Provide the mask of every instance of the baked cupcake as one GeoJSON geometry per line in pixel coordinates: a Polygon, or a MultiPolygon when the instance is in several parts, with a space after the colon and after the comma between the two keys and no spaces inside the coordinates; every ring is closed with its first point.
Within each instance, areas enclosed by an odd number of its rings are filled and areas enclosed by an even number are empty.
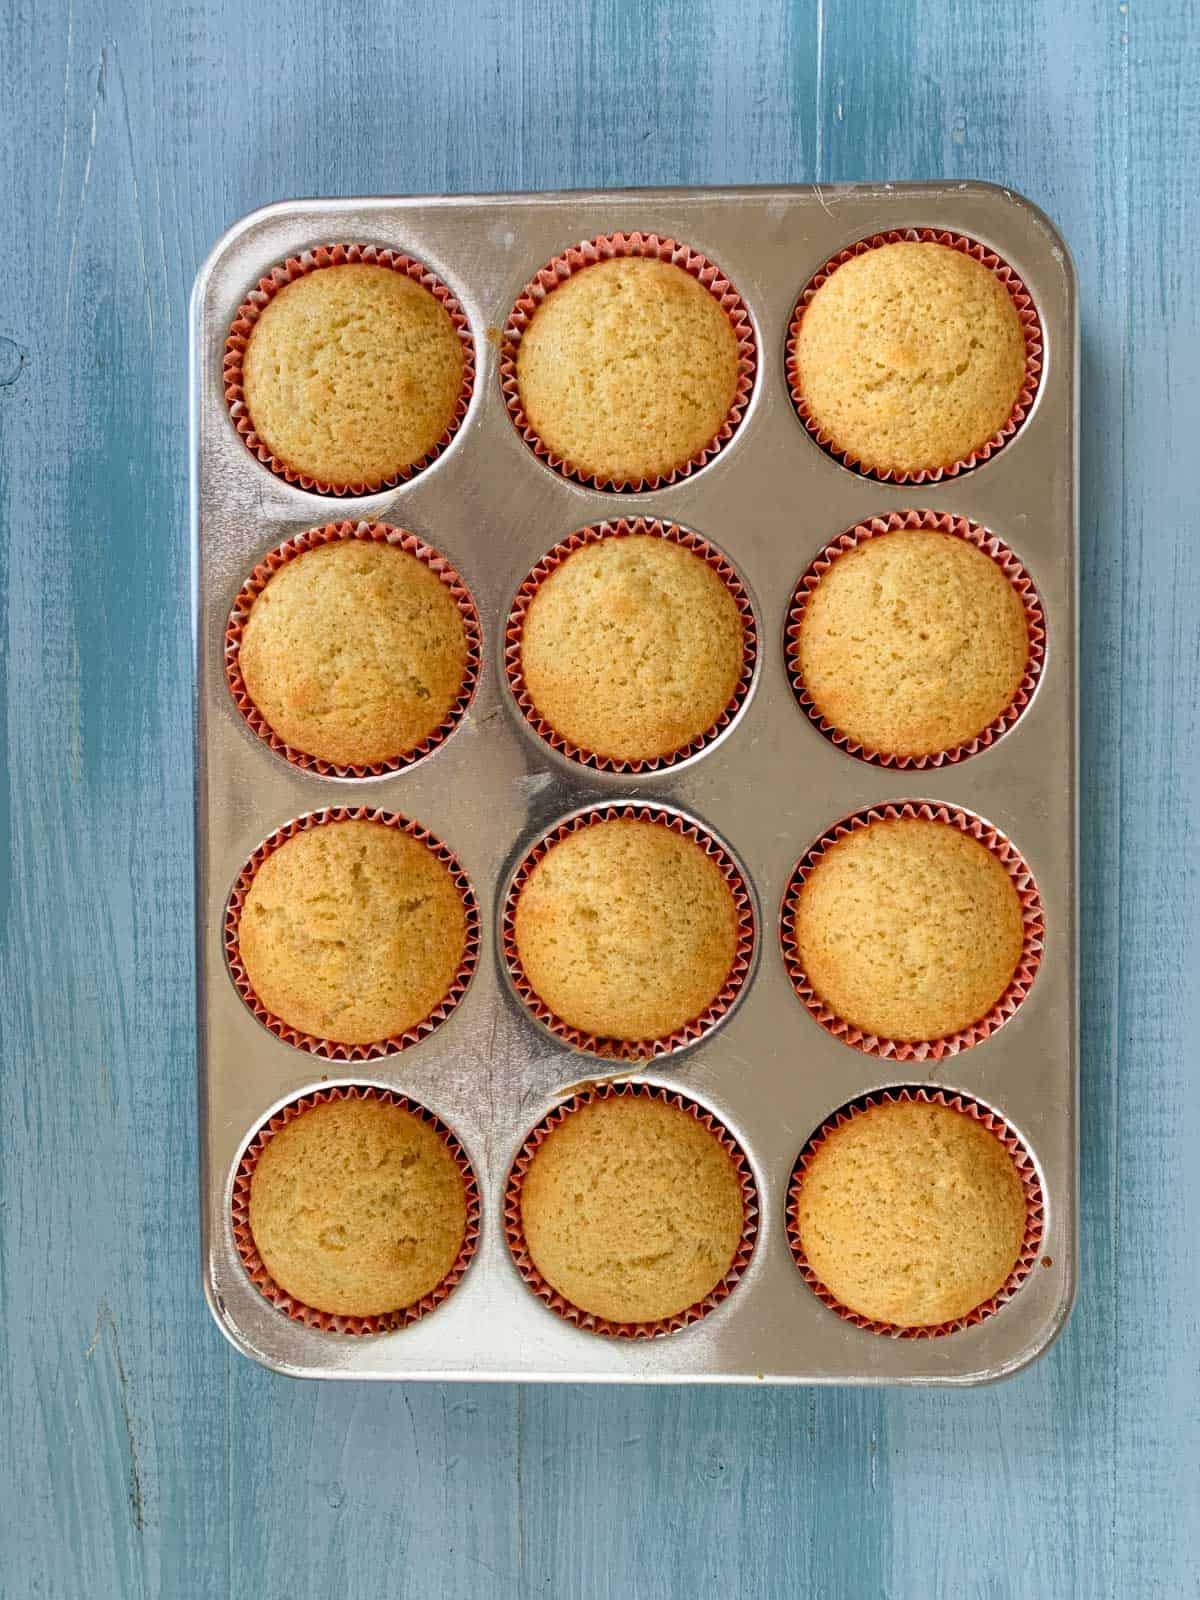
{"type": "Polygon", "coordinates": [[[606,1054],[613,1043],[628,1046],[627,1054],[650,1053],[681,1033],[695,1037],[728,1005],[745,971],[748,913],[739,875],[722,852],[690,826],[636,814],[593,813],[552,833],[548,847],[533,851],[514,882],[506,926],[507,954],[519,991],[539,1016],[573,1042],[606,1054]]]}
{"type": "Polygon", "coordinates": [[[479,645],[472,603],[436,554],[413,538],[378,525],[362,533],[346,524],[330,531],[332,539],[286,555],[262,588],[246,598],[235,662],[247,695],[269,732],[293,751],[337,767],[367,768],[398,763],[424,751],[462,708],[479,645]]]}
{"type": "Polygon", "coordinates": [[[413,825],[348,818],[302,827],[278,844],[271,841],[262,860],[242,876],[249,879],[234,926],[236,968],[241,966],[248,1003],[271,1019],[305,1037],[295,1042],[383,1048],[447,1010],[459,994],[472,958],[473,906],[468,907],[463,877],[450,857],[413,825]]]}
{"type": "Polygon", "coordinates": [[[1012,985],[1025,949],[1025,912],[1015,884],[1001,856],[953,822],[917,816],[877,817],[823,845],[785,905],[783,938],[793,946],[795,963],[819,1003],[840,1022],[882,1039],[905,1042],[934,1041],[959,1032],[986,1018],[1012,985]]]}
{"type": "Polygon", "coordinates": [[[378,1317],[406,1310],[439,1288],[460,1260],[468,1228],[468,1191],[458,1158],[436,1123],[384,1096],[330,1099],[302,1111],[272,1134],[256,1157],[249,1188],[248,1223],[252,1242],[273,1285],[306,1307],[336,1316],[378,1317]]]}
{"type": "Polygon", "coordinates": [[[753,660],[750,606],[732,568],[697,536],[657,523],[637,522],[629,535],[600,525],[556,547],[523,586],[509,634],[517,643],[510,655],[510,677],[526,715],[538,730],[578,757],[606,766],[661,764],[688,753],[731,716],[748,681],[753,660]]]}
{"type": "Polygon", "coordinates": [[[663,1091],[645,1089],[584,1100],[536,1137],[517,1193],[518,1249],[529,1258],[526,1274],[536,1288],[550,1290],[550,1303],[565,1313],[580,1312],[612,1324],[639,1325],[675,1318],[706,1299],[727,1279],[743,1241],[745,1214],[742,1178],[728,1147],[695,1110],[669,1100],[663,1091]]]}
{"type": "Polygon", "coordinates": [[[902,239],[869,247],[840,262],[798,308],[789,345],[789,373],[796,402],[823,442],[861,470],[892,475],[936,473],[967,462],[999,435],[1011,419],[1026,382],[1027,347],[1024,324],[1005,279],[971,252],[931,240],[902,239]]]}
{"type": "Polygon", "coordinates": [[[333,492],[368,492],[404,478],[439,449],[458,420],[469,351],[448,306],[455,304],[439,284],[440,295],[406,269],[404,257],[394,265],[350,259],[302,272],[283,283],[260,310],[248,301],[242,312],[256,311],[247,339],[231,333],[227,376],[239,377],[251,446],[285,473],[333,492]]]}
{"type": "Polygon", "coordinates": [[[788,652],[795,683],[834,734],[871,752],[901,759],[921,758],[967,745],[1004,716],[1019,694],[1030,660],[1031,644],[1025,601],[997,561],[969,538],[934,527],[917,526],[876,533],[838,552],[813,585],[798,597],[799,620],[788,652]]]}
{"type": "Polygon", "coordinates": [[[739,396],[739,335],[721,301],[691,271],[653,254],[617,255],[574,269],[541,299],[521,332],[515,355],[516,399],[526,424],[549,453],[575,474],[616,488],[669,477],[715,447],[739,396]]]}
{"type": "Polygon", "coordinates": [[[821,1291],[840,1308],[887,1330],[945,1329],[987,1305],[1010,1282],[1024,1251],[1029,1215],[1025,1186],[1009,1149],[979,1116],[946,1104],[907,1098],[882,1098],[839,1118],[822,1130],[799,1165],[792,1187],[789,1217],[793,1248],[821,1291]]]}

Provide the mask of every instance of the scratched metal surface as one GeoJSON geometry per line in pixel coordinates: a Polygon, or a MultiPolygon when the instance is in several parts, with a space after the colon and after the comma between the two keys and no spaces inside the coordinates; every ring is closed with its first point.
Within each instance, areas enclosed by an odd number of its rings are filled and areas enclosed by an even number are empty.
{"type": "Polygon", "coordinates": [[[1193,245],[1200,146],[1200,42],[1189,0],[1012,0],[769,0],[589,0],[362,0],[352,7],[297,0],[255,28],[235,0],[12,0],[0,9],[1,200],[19,250],[0,279],[0,1018],[0,1505],[0,1594],[26,1597],[395,1596],[673,1600],[680,1594],[1191,1600],[1200,1563],[1200,1431],[1194,1331],[1200,1324],[1196,940],[1200,576],[1191,454],[1200,431],[1200,277],[1193,245]],[[213,1327],[200,1294],[196,1186],[186,408],[187,292],[212,242],[235,218],[282,194],[469,192],[647,184],[897,180],[990,177],[1033,197],[1069,239],[1079,272],[1081,323],[1081,1296],[1066,1331],[1044,1359],[1006,1383],[971,1390],[294,1383],[237,1356],[213,1327]]]}
{"type": "Polygon", "coordinates": [[[640,1381],[969,1382],[1005,1376],[1034,1358],[1060,1330],[1073,1298],[1076,1266],[1075,765],[1076,323],[1073,273],[1061,239],[1037,210],[1007,191],[970,183],[947,185],[283,203],[234,225],[197,278],[192,370],[199,721],[197,926],[206,1293],[220,1325],[241,1349],[279,1371],[308,1376],[640,1381]],[[757,905],[758,959],[735,1011],[701,1041],[630,1075],[690,1092],[737,1132],[758,1179],[761,1239],[740,1286],[703,1322],[654,1341],[609,1341],[548,1312],[518,1279],[501,1231],[503,1181],[527,1129],[580,1080],[612,1066],[544,1036],[503,980],[496,928],[512,865],[555,820],[585,804],[619,797],[665,801],[712,827],[742,862],[757,905]],[[988,819],[1014,840],[1034,871],[1045,904],[1045,953],[1029,997],[991,1039],[940,1062],[894,1063],[856,1052],[818,1028],[793,996],[778,947],[778,909],[792,865],[835,820],[866,805],[912,799],[955,803],[988,819]],[[1033,703],[990,750],[943,770],[901,773],[856,761],[825,740],[795,706],[782,661],[785,616],[798,577],[824,544],[864,517],[915,505],[965,515],[1003,537],[1031,572],[1046,610],[1047,658],[1033,703]],[[565,245],[619,229],[675,236],[717,262],[742,294],[757,328],[760,362],[749,408],[734,438],[704,470],[658,492],[618,497],[571,483],[536,461],[503,407],[493,338],[527,279],[565,245]],[[1001,253],[1028,286],[1041,314],[1046,351],[1039,395],[1024,428],[990,463],[940,485],[892,486],[862,480],[825,456],[796,421],[781,358],[795,295],[822,262],[859,237],[913,224],[967,233],[1001,253]],[[475,596],[485,637],[482,683],[461,729],[415,769],[385,778],[337,781],[290,767],[247,729],[224,682],[224,632],[232,603],[250,571],[272,547],[306,527],[340,517],[377,519],[415,532],[450,558],[475,596]],[[787,1250],[783,1219],[789,1171],[809,1134],[841,1103],[869,1089],[908,1081],[971,1092],[993,1105],[1019,1130],[1039,1166],[1047,1202],[1042,1261],[1009,1304],[978,1326],[935,1341],[884,1340],[838,1319],[803,1284],[787,1250]],[[513,594],[544,552],[575,529],[613,514],[663,516],[702,533],[733,559],[756,602],[761,663],[748,704],[728,735],[699,759],[647,778],[591,773],[549,754],[520,718],[503,681],[501,641],[513,594]],[[318,1060],[269,1034],[236,995],[224,960],[224,910],[232,882],[264,835],[321,806],[363,803],[415,818],[452,846],[476,888],[485,932],[479,970],[454,1014],[422,1042],[364,1068],[318,1060]],[[457,292],[473,328],[480,364],[471,408],[453,444],[436,464],[396,491],[334,503],[282,482],[247,453],[229,418],[221,384],[223,339],[246,290],[287,255],[339,238],[387,243],[425,260],[457,292]],[[365,1340],[301,1326],[265,1301],[240,1268],[229,1218],[233,1174],[245,1144],[278,1103],[326,1080],[381,1082],[429,1106],[456,1130],[476,1166],[484,1205],[480,1249],[461,1286],[438,1311],[402,1331],[365,1340]]]}

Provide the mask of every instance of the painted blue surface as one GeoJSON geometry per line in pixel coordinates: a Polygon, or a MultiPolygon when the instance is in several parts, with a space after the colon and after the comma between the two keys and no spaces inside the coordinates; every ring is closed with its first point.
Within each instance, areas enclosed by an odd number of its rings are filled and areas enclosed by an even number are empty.
{"type": "Polygon", "coordinates": [[[0,277],[0,681],[8,756],[0,777],[0,1290],[0,1593],[4,1596],[521,1596],[1120,1597],[1200,1593],[1200,1272],[1196,825],[1200,588],[1194,456],[1200,427],[1200,275],[1193,252],[1200,145],[1200,33],[1190,1],[804,0],[794,3],[448,0],[416,5],[296,0],[284,8],[157,0],[6,0],[0,11],[4,133],[0,191],[10,256],[0,277]],[[841,180],[980,177],[1015,185],[1050,212],[1076,251],[1083,313],[1083,1294],[1069,1330],[1045,1361],[1010,1383],[971,1394],[298,1386],[236,1358],[212,1326],[199,1292],[195,1175],[185,437],[186,295],[199,260],[234,217],[277,196],[689,182],[841,180]]]}

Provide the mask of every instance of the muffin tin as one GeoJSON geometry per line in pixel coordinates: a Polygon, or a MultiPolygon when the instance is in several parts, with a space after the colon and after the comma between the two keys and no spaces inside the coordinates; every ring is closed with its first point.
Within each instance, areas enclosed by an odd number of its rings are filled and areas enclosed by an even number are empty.
{"type": "Polygon", "coordinates": [[[1035,206],[1006,190],[972,183],[282,202],[245,217],[220,240],[195,282],[191,331],[192,538],[197,670],[197,955],[204,1286],[216,1322],[236,1348],[282,1373],[322,1377],[611,1381],[968,1384],[1010,1375],[1045,1350],[1065,1323],[1075,1293],[1077,1212],[1076,709],[1077,339],[1075,278],[1064,243],[1035,206]],[[971,1048],[899,1061],[851,1047],[819,1026],[794,992],[779,939],[780,907],[795,865],[836,822],[867,807],[925,801],[978,814],[1011,840],[1034,872],[1045,915],[1044,955],[1029,994],[1007,1022],[971,1048]],[[858,760],[824,735],[792,695],[784,639],[795,586],[821,549],[857,523],[913,508],[966,518],[1002,539],[1033,578],[1045,612],[1046,646],[1042,673],[1019,720],[966,760],[908,770],[858,760]],[[855,474],[820,449],[797,416],[788,393],[784,346],[796,297],[824,262],[868,235],[915,227],[962,233],[996,251],[1023,279],[1041,318],[1044,366],[1032,412],[1003,450],[973,469],[937,483],[895,485],[855,474]],[[618,229],[675,238],[720,266],[746,304],[757,336],[757,366],[746,412],[732,437],[706,465],[652,492],[616,494],[577,484],[541,461],[512,424],[499,375],[501,333],[525,285],[560,252],[618,229]],[[284,541],[343,519],[399,526],[442,552],[462,576],[480,611],[483,662],[475,696],[456,730],[420,762],[380,776],[347,779],[290,764],[248,726],[226,684],[225,637],[232,607],[255,566],[284,541]],[[737,1288],[701,1321],[653,1340],[598,1336],[553,1313],[523,1282],[505,1239],[504,1195],[511,1165],[529,1131],[581,1085],[618,1076],[674,1088],[712,1111],[745,1149],[759,1195],[758,1242],[737,1288]],[[504,967],[502,898],[516,868],[542,835],[582,807],[663,803],[712,831],[745,871],[759,934],[738,1004],[692,1044],[642,1063],[621,1064],[572,1049],[527,1012],[504,967]],[[1003,1116],[1033,1156],[1046,1205],[1040,1257],[1013,1298],[978,1324],[938,1338],[894,1339],[852,1325],[820,1302],[793,1262],[786,1229],[789,1177],[816,1128],[848,1101],[893,1085],[968,1094],[1003,1116]],[[442,839],[461,861],[478,899],[483,939],[477,968],[460,1002],[434,1031],[402,1052],[360,1063],[330,1060],[276,1037],[242,1003],[225,957],[224,920],[241,869],[270,834],[313,811],[361,805],[404,815],[442,839]],[[519,585],[551,547],[595,522],[637,516],[662,518],[709,539],[743,578],[757,617],[758,658],[745,706],[703,751],[660,771],[621,774],[583,766],[540,739],[515,702],[505,670],[505,626],[519,585]],[[467,413],[445,452],[406,483],[374,495],[326,497],[277,477],[248,451],[231,419],[221,378],[226,334],[247,290],[286,259],[337,241],[400,250],[430,267],[461,302],[475,342],[476,374],[467,413]],[[410,1327],[364,1337],[301,1324],[269,1303],[246,1275],[233,1230],[234,1180],[243,1151],[284,1103],[333,1084],[371,1084],[405,1095],[442,1119],[462,1142],[482,1191],[479,1248],[452,1296],[410,1327]]]}

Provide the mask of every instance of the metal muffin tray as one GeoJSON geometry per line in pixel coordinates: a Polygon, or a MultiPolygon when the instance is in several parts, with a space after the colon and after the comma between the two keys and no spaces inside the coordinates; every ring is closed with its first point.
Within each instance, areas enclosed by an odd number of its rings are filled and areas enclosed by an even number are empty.
{"type": "Polygon", "coordinates": [[[191,331],[192,540],[197,681],[197,918],[201,1208],[206,1296],[219,1326],[236,1348],[279,1372],[316,1377],[606,1381],[969,1384],[1010,1375],[1044,1351],[1067,1321],[1077,1273],[1077,596],[1077,338],[1075,277],[1064,241],[1034,205],[1000,187],[961,183],[288,201],[251,213],[220,239],[194,285],[191,331]],[[721,1026],[694,1046],[622,1074],[677,1087],[716,1112],[745,1146],[761,1196],[759,1244],[739,1287],[702,1322],[657,1340],[618,1340],[577,1329],[543,1305],[518,1277],[503,1236],[502,1197],[509,1166],[529,1129],[570,1090],[619,1066],[572,1051],[531,1019],[505,979],[499,955],[499,896],[522,853],[559,818],[587,804],[629,798],[663,800],[710,827],[746,867],[760,934],[747,993],[721,1026]],[[778,943],[780,902],[795,862],[837,818],[878,802],[928,799],[976,811],[1010,837],[1034,871],[1046,912],[1045,955],[1026,1003],[990,1039],[940,1061],[898,1063],[858,1052],[818,1027],[792,990],[778,943]],[[1013,729],[977,756],[941,769],[898,771],[856,760],[825,739],[795,702],[784,668],[784,621],[797,580],[822,545],[864,518],[910,507],[958,513],[997,533],[1029,569],[1046,610],[1047,656],[1035,698],[1013,729]],[[295,769],[252,734],[235,707],[225,680],[222,643],[231,604],[251,569],[272,547],[307,528],[346,518],[384,521],[414,532],[452,560],[477,601],[485,635],[481,685],[463,725],[426,760],[399,775],[342,781],[295,769]],[[498,379],[498,333],[527,280],[566,246],[618,230],[669,234],[716,261],[746,301],[758,336],[758,369],[747,414],[732,440],[703,470],[653,493],[615,495],[573,484],[539,461],[509,420],[498,379]],[[1042,318],[1045,366],[1032,414],[1004,450],[965,475],[915,487],[875,482],[841,467],[810,439],[791,406],[783,367],[787,324],[799,291],[825,260],[863,236],[908,226],[951,229],[989,245],[1025,280],[1042,318]],[[750,590],[759,619],[760,667],[746,711],[713,747],[689,763],[640,779],[589,771],[554,754],[521,719],[503,676],[503,627],[517,587],[540,556],[573,530],[614,516],[651,515],[698,531],[731,558],[750,590]],[[858,1329],[823,1306],[794,1265],[785,1233],[786,1189],[796,1155],[826,1116],[864,1091],[905,1083],[969,1092],[1002,1113],[1028,1145],[1047,1198],[1041,1260],[1010,1302],[977,1326],[935,1339],[901,1340],[858,1329]],[[238,871],[267,834],[304,812],[363,803],[419,820],[456,852],[479,895],[484,940],[478,970],[459,1008],[423,1043],[358,1069],[290,1047],[258,1022],[233,989],[221,934],[225,906],[238,871]],[[424,261],[452,288],[469,316],[479,364],[468,416],[443,456],[405,485],[360,499],[325,497],[289,485],[255,460],[232,427],[221,385],[223,343],[242,296],[276,263],[319,244],[346,241],[394,247],[424,261]],[[389,1085],[435,1111],[460,1137],[481,1181],[481,1245],[459,1288],[438,1309],[400,1332],[360,1338],[305,1327],[271,1305],[246,1277],[229,1222],[232,1179],[244,1146],[280,1103],[336,1081],[389,1085]]]}

